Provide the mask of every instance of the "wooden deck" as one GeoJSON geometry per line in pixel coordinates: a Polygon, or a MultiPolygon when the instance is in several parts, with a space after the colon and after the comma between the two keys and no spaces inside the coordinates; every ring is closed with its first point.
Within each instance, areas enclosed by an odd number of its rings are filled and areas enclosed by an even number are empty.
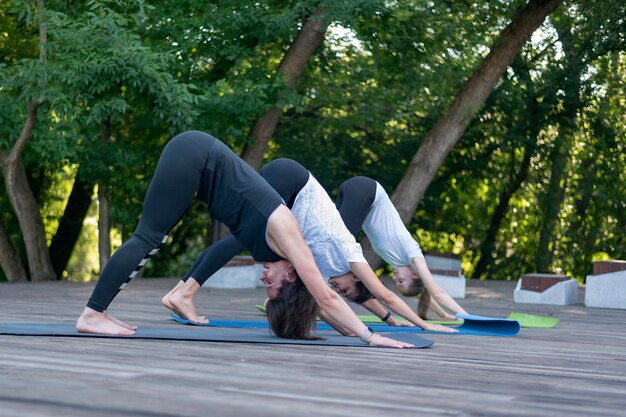
{"type": "MultiPolygon", "coordinates": [[[[554,329],[524,329],[516,338],[467,336],[429,335],[436,343],[432,348],[412,351],[340,347],[290,346],[172,341],[0,336],[0,416],[20,417],[25,416],[314,416],[626,416],[626,311],[591,309],[582,306],[560,307],[513,304],[513,282],[469,282],[464,306],[470,313],[503,317],[514,311],[557,316],[562,322],[554,329]]],[[[0,322],[73,322],[84,306],[94,284],[60,283],[20,284],[0,283],[0,322]]],[[[120,318],[143,326],[178,326],[166,318],[166,311],[159,304],[160,296],[177,281],[173,279],[143,279],[133,283],[119,296],[110,311],[120,318]]],[[[205,290],[199,297],[200,310],[211,318],[261,318],[253,306],[264,299],[264,290],[205,290]]]]}

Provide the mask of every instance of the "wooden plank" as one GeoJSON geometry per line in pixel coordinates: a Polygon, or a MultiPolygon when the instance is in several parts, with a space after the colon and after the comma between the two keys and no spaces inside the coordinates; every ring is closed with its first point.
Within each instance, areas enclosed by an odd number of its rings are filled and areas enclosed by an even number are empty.
{"type": "MultiPolygon", "coordinates": [[[[514,338],[467,336],[431,335],[436,343],[433,348],[413,351],[305,346],[258,345],[170,341],[0,336],[0,416],[208,416],[355,416],[414,416],[418,415],[447,416],[475,415],[488,416],[619,416],[626,410],[626,315],[623,311],[592,309],[580,305],[570,306],[515,305],[512,300],[515,282],[468,281],[467,298],[460,303],[472,314],[504,317],[513,311],[555,316],[562,320],[554,329],[525,329],[514,338]]],[[[73,322],[88,298],[94,284],[60,283],[0,284],[0,321],[73,322]]],[[[177,279],[140,279],[120,294],[110,311],[123,320],[148,326],[179,326],[166,318],[167,311],[159,305],[160,296],[175,284],[177,279]]],[[[198,299],[198,309],[210,318],[261,318],[254,306],[264,299],[263,289],[225,290],[203,290],[198,299]]]]}

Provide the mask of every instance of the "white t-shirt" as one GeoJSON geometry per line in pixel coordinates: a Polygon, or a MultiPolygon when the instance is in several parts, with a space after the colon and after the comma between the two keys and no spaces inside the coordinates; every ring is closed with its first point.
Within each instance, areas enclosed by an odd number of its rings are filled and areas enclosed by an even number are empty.
{"type": "Polygon", "coordinates": [[[313,175],[309,174],[309,179],[307,183],[297,195],[291,210],[297,221],[305,241],[311,250],[322,276],[329,277],[341,275],[350,271],[350,262],[366,262],[359,244],[345,226],[339,213],[329,196],[313,175]]]}
{"type": "Polygon", "coordinates": [[[377,182],[377,186],[375,199],[367,216],[364,222],[363,229],[368,237],[375,252],[389,264],[394,267],[411,265],[411,259],[414,257],[424,257],[419,245],[413,238],[403,223],[395,207],[381,185],[377,182]]]}

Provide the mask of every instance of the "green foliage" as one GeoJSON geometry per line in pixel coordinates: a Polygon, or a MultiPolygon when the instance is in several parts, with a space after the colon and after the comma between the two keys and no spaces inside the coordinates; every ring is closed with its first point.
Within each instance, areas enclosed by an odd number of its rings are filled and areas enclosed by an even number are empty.
{"type": "Polygon", "coordinates": [[[13,2],[8,0],[2,0],[0,3],[0,64],[5,64],[14,63],[18,60],[26,56],[35,58],[38,54],[37,40],[38,42],[37,33],[33,28],[20,23],[18,16],[11,12],[13,2]]]}
{"type": "MultiPolygon", "coordinates": [[[[329,190],[334,190],[347,176],[371,175],[392,191],[423,137],[449,103],[460,82],[472,72],[517,5],[492,2],[473,5],[437,3],[396,2],[382,13],[365,20],[341,38],[329,38],[317,65],[302,84],[302,104],[284,118],[269,157],[288,156],[303,161],[329,190]]],[[[533,127],[541,126],[529,176],[512,198],[497,237],[494,264],[489,270],[488,278],[517,279],[523,272],[533,272],[540,222],[541,195],[549,177],[549,164],[546,158],[552,148],[562,101],[558,87],[565,77],[555,31],[548,25],[543,25],[541,35],[523,51],[530,68],[531,79],[524,81],[512,69],[501,81],[480,115],[453,150],[424,197],[411,227],[424,249],[453,252],[463,256],[465,273],[471,276],[478,258],[478,252],[501,194],[519,167],[533,127]],[[538,91],[538,114],[529,113],[527,100],[531,90],[538,91]]],[[[574,267],[567,263],[581,258],[581,252],[593,253],[596,242],[582,251],[560,250],[554,268],[582,279],[590,265],[574,267]]],[[[584,36],[580,51],[592,55],[605,53],[584,36]]],[[[622,240],[609,251],[614,258],[624,255],[622,240]]],[[[590,33],[594,27],[576,26],[578,31],[590,33]]],[[[561,230],[554,239],[566,246],[561,230]]],[[[570,189],[573,199],[581,191],[570,189]]],[[[589,25],[579,18],[578,25],[589,25]]]]}

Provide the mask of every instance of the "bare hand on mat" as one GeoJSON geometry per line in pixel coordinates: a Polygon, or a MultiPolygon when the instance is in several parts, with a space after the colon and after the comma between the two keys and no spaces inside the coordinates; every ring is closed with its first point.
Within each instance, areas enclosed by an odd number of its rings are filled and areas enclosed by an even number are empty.
{"type": "Polygon", "coordinates": [[[448,327],[438,324],[427,323],[423,328],[423,329],[427,331],[448,332],[452,333],[454,332],[458,332],[458,330],[453,328],[448,327]]]}
{"type": "Polygon", "coordinates": [[[392,316],[388,319],[387,319],[386,323],[390,326],[409,327],[414,327],[416,326],[412,323],[405,321],[401,321],[392,316]]]}
{"type": "Polygon", "coordinates": [[[413,348],[414,345],[407,343],[394,340],[380,335],[375,333],[370,336],[367,342],[370,346],[381,346],[399,348],[413,348]]]}

